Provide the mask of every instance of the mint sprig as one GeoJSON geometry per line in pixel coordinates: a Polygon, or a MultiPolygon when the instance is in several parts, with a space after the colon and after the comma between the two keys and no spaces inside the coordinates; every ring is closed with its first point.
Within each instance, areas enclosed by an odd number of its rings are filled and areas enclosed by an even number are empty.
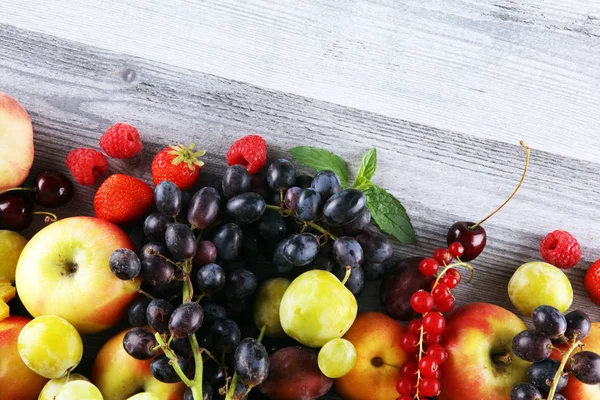
{"type": "MultiPolygon", "coordinates": [[[[367,205],[370,211],[372,218],[379,227],[381,231],[392,236],[402,243],[411,244],[416,243],[416,234],[406,210],[399,200],[382,188],[371,181],[377,169],[377,156],[376,149],[372,147],[363,157],[353,187],[363,192],[367,199],[367,205]]],[[[323,170],[332,170],[339,176],[344,188],[348,187],[348,172],[346,164],[340,157],[329,151],[309,146],[299,146],[291,149],[290,152],[295,159],[305,165],[318,171],[323,170]]]]}

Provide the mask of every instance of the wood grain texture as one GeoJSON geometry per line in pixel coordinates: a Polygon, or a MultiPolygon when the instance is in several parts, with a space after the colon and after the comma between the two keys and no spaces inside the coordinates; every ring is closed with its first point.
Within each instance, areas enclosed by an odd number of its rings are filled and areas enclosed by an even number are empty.
{"type": "MultiPolygon", "coordinates": [[[[230,144],[240,136],[253,132],[263,135],[269,144],[271,159],[288,154],[284,150],[296,145],[316,145],[335,152],[350,162],[354,173],[362,153],[373,146],[378,148],[379,167],[374,180],[402,200],[412,218],[418,237],[417,246],[396,246],[396,258],[412,255],[429,255],[435,247],[444,246],[447,229],[454,221],[479,219],[504,200],[516,185],[522,169],[524,154],[517,142],[511,143],[447,129],[443,130],[406,120],[262,88],[196,71],[92,47],[0,24],[0,89],[18,98],[31,113],[35,129],[36,161],[33,172],[48,168],[65,171],[64,158],[71,149],[81,146],[98,147],[98,139],[105,128],[118,121],[128,121],[139,128],[146,146],[140,156],[128,161],[110,160],[110,171],[134,174],[150,181],[150,159],[159,148],[171,142],[192,140],[208,151],[202,181],[214,181],[225,169],[224,153],[230,144]]],[[[583,275],[590,262],[600,258],[600,250],[596,244],[600,226],[598,163],[583,159],[545,152],[533,146],[530,172],[521,191],[507,208],[487,223],[488,247],[474,263],[476,274],[472,284],[463,283],[455,291],[458,304],[477,301],[491,302],[512,310],[505,288],[513,271],[524,262],[539,259],[538,244],[544,234],[558,228],[570,230],[582,243],[584,258],[579,267],[567,272],[576,292],[574,308],[584,309],[596,320],[600,320],[600,309],[589,301],[583,289],[583,275]]],[[[91,203],[95,187],[78,187],[76,198],[60,215],[93,214],[91,203]]],[[[359,301],[361,310],[379,310],[378,282],[370,285],[359,301]]],[[[594,142],[582,135],[591,153],[594,142]]],[[[537,137],[525,135],[520,138],[533,145],[528,139],[537,137]]]]}
{"type": "Polygon", "coordinates": [[[109,0],[80,0],[74,3],[68,0],[4,0],[0,6],[0,22],[112,50],[268,88],[322,100],[413,122],[512,144],[525,137],[534,148],[595,162],[600,156],[600,93],[597,89],[600,79],[600,0],[467,0],[449,1],[427,0],[333,0],[294,1],[290,0],[175,0],[171,1],[109,0]]]}

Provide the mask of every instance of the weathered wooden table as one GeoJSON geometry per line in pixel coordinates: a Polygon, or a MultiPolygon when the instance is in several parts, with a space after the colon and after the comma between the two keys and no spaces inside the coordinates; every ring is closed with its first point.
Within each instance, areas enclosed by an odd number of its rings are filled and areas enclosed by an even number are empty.
{"type": "MultiPolygon", "coordinates": [[[[110,172],[135,173],[150,181],[149,163],[154,152],[169,142],[194,142],[208,151],[204,175],[215,177],[225,168],[224,151],[237,137],[254,132],[267,138],[273,156],[283,156],[294,145],[316,145],[335,151],[356,168],[360,155],[374,145],[379,149],[379,167],[374,180],[394,193],[406,205],[418,234],[417,246],[397,246],[396,257],[428,254],[445,243],[447,229],[455,220],[479,220],[504,200],[519,180],[524,154],[518,143],[522,138],[532,149],[530,171],[520,192],[502,212],[486,223],[488,246],[475,262],[475,280],[456,289],[458,304],[485,300],[513,310],[505,289],[512,272],[523,262],[540,259],[538,241],[552,229],[572,231],[584,248],[580,266],[567,272],[576,293],[574,305],[600,320],[600,309],[588,300],[582,285],[586,267],[600,257],[600,102],[600,0],[465,0],[445,2],[430,0],[315,0],[309,1],[239,0],[127,0],[81,1],[3,0],[0,4],[0,89],[20,99],[34,120],[36,155],[34,172],[46,167],[65,171],[64,158],[73,147],[96,146],[100,134],[115,121],[127,121],[138,127],[146,145],[143,156],[120,162],[111,159],[110,172]]],[[[95,188],[78,187],[77,197],[61,215],[92,214],[91,201],[95,188]]],[[[361,310],[378,309],[378,284],[371,284],[360,300],[361,310]]]]}

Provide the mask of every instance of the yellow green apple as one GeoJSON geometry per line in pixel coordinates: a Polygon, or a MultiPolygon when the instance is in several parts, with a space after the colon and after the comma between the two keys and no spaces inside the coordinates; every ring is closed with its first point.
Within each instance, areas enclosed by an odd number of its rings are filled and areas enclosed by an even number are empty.
{"type": "Polygon", "coordinates": [[[512,353],[512,341],[514,336],[528,327],[513,313],[501,307],[486,303],[471,303],[455,309],[448,317],[442,344],[448,352],[448,359],[443,366],[441,381],[441,393],[436,397],[440,400],[461,400],[470,399],[509,400],[512,387],[518,383],[527,381],[527,370],[530,364],[512,353]]]}
{"type": "Polygon", "coordinates": [[[130,302],[138,296],[137,282],[120,280],[110,271],[109,258],[113,251],[119,248],[135,249],[132,241],[119,227],[107,221],[92,217],[71,217],[50,224],[37,233],[27,244],[23,250],[17,266],[16,275],[17,291],[22,302],[31,315],[35,317],[46,315],[55,315],[66,319],[82,333],[95,333],[109,328],[122,319],[130,302]]]}
{"type": "Polygon", "coordinates": [[[146,392],[154,395],[162,400],[182,400],[186,386],[182,382],[171,384],[163,383],[154,378],[150,369],[151,360],[138,360],[130,356],[123,348],[123,339],[128,330],[126,330],[109,339],[100,350],[93,365],[91,380],[99,389],[106,400],[119,400],[126,399],[141,392],[146,392]]]}
{"type": "Polygon", "coordinates": [[[15,274],[17,263],[21,253],[27,242],[27,240],[21,235],[19,233],[7,230],[0,230],[0,281],[7,280],[14,283],[15,279],[15,274]]]}
{"type": "Polygon", "coordinates": [[[4,92],[0,92],[0,191],[19,186],[24,182],[28,175],[33,162],[34,154],[33,132],[31,120],[29,115],[23,106],[14,98],[4,92]]]}

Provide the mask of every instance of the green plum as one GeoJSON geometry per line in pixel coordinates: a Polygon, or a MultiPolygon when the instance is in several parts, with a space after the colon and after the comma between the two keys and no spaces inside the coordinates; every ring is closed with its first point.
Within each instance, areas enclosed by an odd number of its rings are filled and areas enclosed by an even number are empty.
{"type": "Polygon", "coordinates": [[[281,325],[279,314],[281,300],[291,281],[285,278],[274,278],[264,282],[260,287],[256,296],[254,316],[255,322],[259,329],[265,328],[265,335],[273,337],[285,337],[285,333],[281,325]]]}
{"type": "Polygon", "coordinates": [[[322,270],[310,270],[300,275],[293,281],[285,292],[281,301],[279,316],[281,324],[285,333],[299,342],[309,347],[321,347],[330,340],[341,337],[346,333],[353,323],[356,317],[358,308],[356,298],[332,273],[322,270]]]}

